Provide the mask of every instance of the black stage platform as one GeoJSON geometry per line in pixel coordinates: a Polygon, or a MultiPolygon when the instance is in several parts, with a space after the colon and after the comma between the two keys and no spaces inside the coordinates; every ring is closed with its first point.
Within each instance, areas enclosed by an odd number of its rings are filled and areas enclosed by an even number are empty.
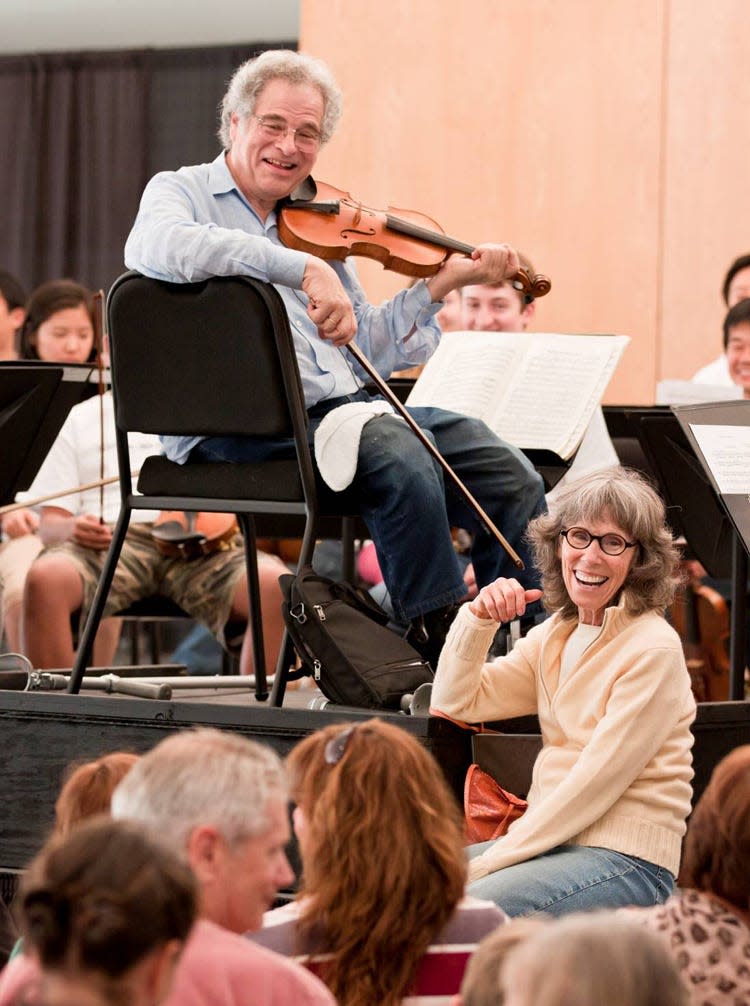
{"type": "MultiPolygon", "coordinates": [[[[51,692],[17,692],[0,690],[0,736],[3,742],[0,763],[0,873],[22,869],[42,843],[54,819],[54,804],[66,766],[73,761],[84,761],[117,749],[143,752],[158,743],[166,733],[195,726],[208,726],[238,732],[271,745],[283,757],[300,738],[332,722],[361,721],[372,717],[371,711],[338,707],[335,711],[264,707],[241,697],[233,703],[207,701],[162,701],[116,696],[90,696],[51,692]]],[[[464,775],[471,760],[471,734],[443,719],[387,713],[379,715],[415,735],[435,756],[456,792],[462,792],[464,775]]]]}
{"type": "MultiPolygon", "coordinates": [[[[197,725],[233,730],[271,745],[283,756],[301,737],[331,722],[362,721],[374,715],[370,711],[331,706],[321,711],[304,708],[275,709],[253,703],[248,697],[160,701],[101,695],[90,696],[51,692],[0,691],[0,711],[2,810],[0,821],[0,873],[11,874],[23,867],[41,844],[52,823],[55,800],[65,768],[71,762],[85,760],[116,749],[146,751],[167,733],[197,725]]],[[[695,797],[703,791],[714,765],[734,747],[750,742],[750,702],[726,702],[700,704],[694,730],[695,797]]],[[[465,772],[472,759],[472,734],[441,718],[385,713],[379,715],[415,735],[437,759],[456,794],[462,794],[465,772]]],[[[485,759],[488,749],[496,749],[493,766],[502,782],[504,763],[515,779],[528,770],[529,735],[537,731],[534,717],[493,724],[507,732],[505,736],[481,735],[485,759]]],[[[309,701],[301,693],[298,701],[309,701]]]]}

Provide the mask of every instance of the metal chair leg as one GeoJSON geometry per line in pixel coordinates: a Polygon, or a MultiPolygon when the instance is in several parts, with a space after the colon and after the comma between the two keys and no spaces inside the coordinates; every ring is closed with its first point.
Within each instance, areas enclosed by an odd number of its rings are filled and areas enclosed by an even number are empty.
{"type": "Polygon", "coordinates": [[[268,698],[262,618],[262,609],[258,573],[258,560],[254,520],[248,513],[238,513],[237,518],[244,538],[249,604],[249,620],[251,625],[253,652],[255,668],[255,694],[257,702],[265,702],[268,698]]]}
{"type": "Polygon", "coordinates": [[[118,517],[102,572],[84,628],[80,638],[77,652],[67,688],[68,693],[76,694],[79,692],[82,680],[90,661],[95,637],[99,626],[131,517],[131,510],[123,506],[118,517]]]}

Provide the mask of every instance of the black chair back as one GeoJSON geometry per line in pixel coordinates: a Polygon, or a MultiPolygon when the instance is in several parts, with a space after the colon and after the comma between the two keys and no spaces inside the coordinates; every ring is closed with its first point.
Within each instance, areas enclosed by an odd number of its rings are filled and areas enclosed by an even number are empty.
{"type": "Polygon", "coordinates": [[[109,294],[108,307],[117,424],[121,429],[175,435],[207,435],[252,434],[258,436],[294,436],[290,407],[303,397],[295,362],[289,358],[293,348],[287,315],[279,296],[272,286],[244,277],[213,278],[200,283],[182,284],[160,282],[130,271],[118,279],[109,294]],[[279,333],[276,340],[267,338],[269,333],[279,333]]]}

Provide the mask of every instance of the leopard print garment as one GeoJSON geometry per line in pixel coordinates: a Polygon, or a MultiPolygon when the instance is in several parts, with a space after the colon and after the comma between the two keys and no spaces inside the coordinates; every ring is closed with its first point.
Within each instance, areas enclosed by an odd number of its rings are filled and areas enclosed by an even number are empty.
{"type": "Polygon", "coordinates": [[[687,890],[677,893],[664,904],[647,909],[625,910],[628,917],[647,926],[663,938],[668,945],[691,995],[691,1006],[750,1006],[750,927],[721,903],[702,892],[687,890]]]}

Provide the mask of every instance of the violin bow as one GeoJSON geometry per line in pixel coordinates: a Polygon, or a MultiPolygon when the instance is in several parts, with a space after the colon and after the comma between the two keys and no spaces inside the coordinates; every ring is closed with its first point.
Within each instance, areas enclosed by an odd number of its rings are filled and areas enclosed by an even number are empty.
{"type": "MultiPolygon", "coordinates": [[[[76,494],[118,482],[120,474],[100,479],[54,492],[31,499],[0,506],[0,516],[22,509],[41,505],[47,502],[67,496],[76,494]]],[[[135,469],[130,475],[134,478],[138,476],[139,471],[135,469]]]]}
{"type": "Polygon", "coordinates": [[[486,531],[494,536],[520,571],[526,567],[520,557],[505,538],[473,495],[460,479],[432,442],[428,439],[405,407],[367,359],[356,344],[352,341],[346,347],[384,397],[407,423],[423,445],[437,462],[469,505],[475,512],[486,531]]]}
{"type": "Polygon", "coordinates": [[[104,293],[100,288],[94,295],[94,333],[97,373],[98,379],[100,445],[99,450],[99,523],[104,525],[104,489],[105,481],[104,470],[105,464],[104,395],[106,390],[104,382],[103,344],[106,333],[106,303],[104,293]]]}

